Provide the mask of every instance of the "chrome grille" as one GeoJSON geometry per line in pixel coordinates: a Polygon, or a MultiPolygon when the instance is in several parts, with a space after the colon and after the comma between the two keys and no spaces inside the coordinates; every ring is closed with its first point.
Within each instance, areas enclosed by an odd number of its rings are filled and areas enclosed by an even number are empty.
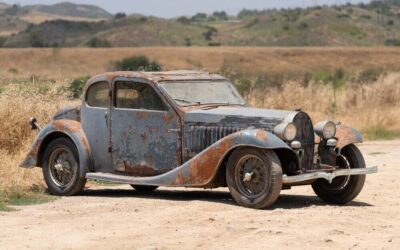
{"type": "Polygon", "coordinates": [[[307,114],[303,112],[299,112],[295,117],[293,121],[297,128],[298,132],[295,140],[300,141],[302,145],[302,149],[304,150],[304,157],[300,161],[300,170],[306,171],[308,170],[312,170],[315,168],[313,163],[314,157],[314,136],[315,136],[312,122],[310,118],[307,114]]]}

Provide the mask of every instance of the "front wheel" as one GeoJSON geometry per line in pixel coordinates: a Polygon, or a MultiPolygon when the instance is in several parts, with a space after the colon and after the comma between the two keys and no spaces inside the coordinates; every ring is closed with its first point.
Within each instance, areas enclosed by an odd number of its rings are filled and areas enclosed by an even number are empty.
{"type": "MultiPolygon", "coordinates": [[[[363,188],[365,182],[366,176],[364,175],[355,175],[353,176],[344,176],[336,177],[331,184],[325,180],[318,180],[313,183],[312,187],[315,193],[323,200],[329,203],[338,204],[345,204],[355,199],[359,194],[363,188]]],[[[337,158],[337,166],[341,169],[350,169],[365,168],[365,162],[363,157],[359,149],[355,145],[351,144],[352,145],[347,146],[342,150],[342,154],[337,158]]]]}
{"type": "Polygon", "coordinates": [[[266,208],[272,205],[276,201],[280,194],[282,187],[282,169],[278,156],[271,150],[262,150],[250,148],[239,148],[232,153],[227,163],[226,178],[230,192],[234,200],[240,205],[251,208],[260,209],[266,208]]]}
{"type": "Polygon", "coordinates": [[[80,192],[84,187],[86,182],[86,178],[80,178],[79,171],[79,159],[77,150],[75,144],[71,140],[64,138],[58,138],[51,142],[46,149],[43,156],[43,173],[45,181],[48,187],[48,191],[52,194],[62,196],[71,196],[80,192]]]}

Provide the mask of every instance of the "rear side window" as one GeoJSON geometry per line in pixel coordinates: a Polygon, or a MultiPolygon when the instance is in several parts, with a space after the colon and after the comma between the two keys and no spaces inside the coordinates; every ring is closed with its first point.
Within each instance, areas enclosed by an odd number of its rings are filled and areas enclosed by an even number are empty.
{"type": "Polygon", "coordinates": [[[96,83],[94,84],[88,89],[86,97],[86,101],[88,105],[92,107],[107,108],[109,107],[110,100],[109,93],[109,84],[106,82],[99,82],[101,83],[96,83]]]}
{"type": "Polygon", "coordinates": [[[167,111],[167,107],[166,107],[161,99],[152,87],[146,84],[141,83],[127,82],[117,82],[115,86],[116,90],[116,96],[115,105],[117,108],[132,109],[139,109],[161,111],[167,111]]]}

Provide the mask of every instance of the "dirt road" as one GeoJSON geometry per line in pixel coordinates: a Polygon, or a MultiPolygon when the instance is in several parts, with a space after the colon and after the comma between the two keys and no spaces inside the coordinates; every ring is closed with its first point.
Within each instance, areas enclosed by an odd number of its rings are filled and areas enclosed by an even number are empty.
{"type": "Polygon", "coordinates": [[[368,177],[363,193],[353,202],[344,207],[327,205],[316,198],[310,187],[297,187],[283,192],[273,209],[261,211],[247,209],[235,205],[226,189],[220,189],[212,191],[192,190],[179,190],[163,188],[147,196],[140,195],[126,186],[103,187],[99,190],[86,190],[83,196],[64,198],[45,204],[18,208],[17,212],[0,213],[0,249],[178,249],[224,249],[266,249],[271,248],[328,249],[400,249],[400,174],[397,162],[400,156],[400,141],[390,142],[369,142],[360,147],[365,155],[368,166],[379,165],[380,173],[368,177]]]}

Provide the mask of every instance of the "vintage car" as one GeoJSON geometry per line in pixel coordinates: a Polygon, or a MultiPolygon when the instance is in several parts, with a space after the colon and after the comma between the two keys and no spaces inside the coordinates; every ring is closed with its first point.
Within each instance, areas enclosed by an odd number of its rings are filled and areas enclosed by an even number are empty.
{"type": "Polygon", "coordinates": [[[57,113],[49,124],[41,128],[35,118],[31,118],[30,125],[40,131],[28,155],[20,166],[25,168],[42,167],[44,176],[49,192],[55,195],[71,196],[79,193],[84,187],[87,179],[129,184],[139,192],[150,192],[160,186],[210,189],[220,187],[228,187],[233,198],[240,205],[257,209],[269,207],[276,201],[282,189],[287,189],[297,185],[311,185],[317,195],[324,201],[336,204],[344,204],[354,199],[362,191],[366,174],[377,172],[377,167],[367,168],[362,155],[355,144],[362,142],[362,137],[355,129],[326,120],[314,126],[308,114],[300,110],[289,111],[249,108],[231,82],[219,75],[194,71],[173,71],[169,72],[114,72],[96,76],[87,81],[81,106],[64,108],[57,113]]]}

